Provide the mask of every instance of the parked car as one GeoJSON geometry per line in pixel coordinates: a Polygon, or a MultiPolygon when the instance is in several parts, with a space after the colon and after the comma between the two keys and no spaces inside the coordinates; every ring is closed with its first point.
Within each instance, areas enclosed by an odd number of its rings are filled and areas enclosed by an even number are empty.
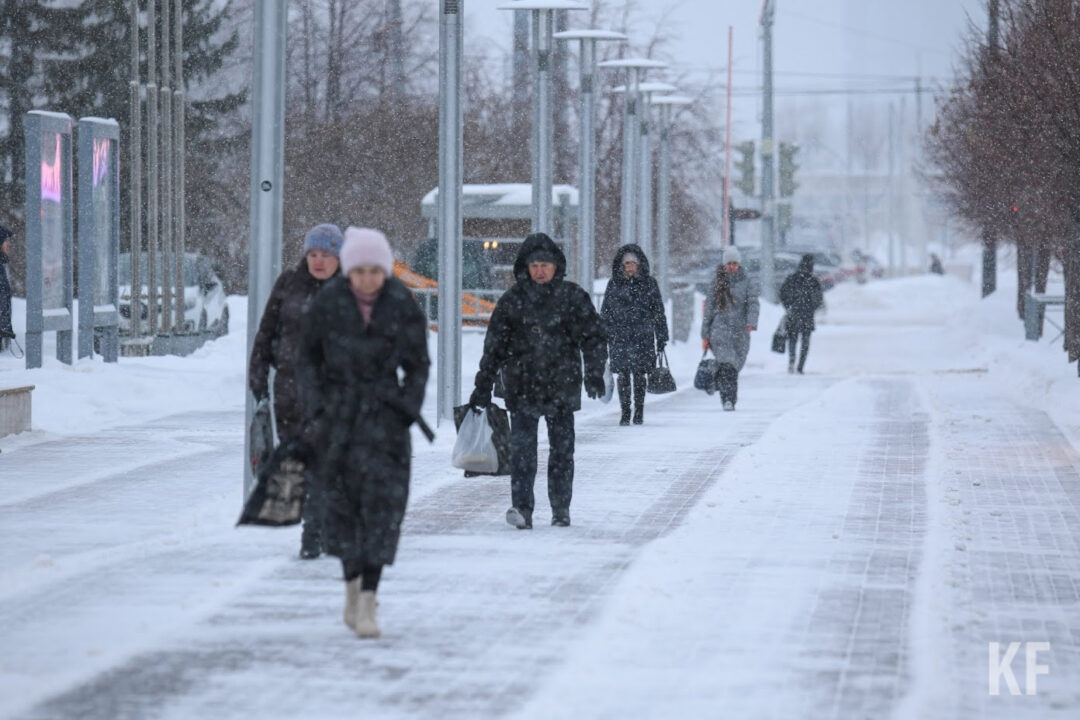
{"type": "MultiPolygon", "coordinates": [[[[215,271],[209,258],[196,253],[185,253],[183,259],[184,297],[184,317],[183,332],[209,332],[217,338],[228,333],[229,313],[224,285],[215,271]]],[[[131,253],[121,253],[119,259],[118,274],[120,288],[119,327],[121,334],[131,333],[132,299],[131,276],[131,253]]],[[[149,312],[147,281],[148,266],[146,253],[141,253],[140,278],[142,286],[138,304],[141,329],[145,332],[148,326],[149,312]]],[[[161,327],[162,310],[158,296],[158,327],[161,327]]],[[[160,255],[156,267],[156,278],[161,278],[160,255]]]]}
{"type": "Polygon", "coordinates": [[[856,264],[862,267],[867,278],[874,278],[876,279],[885,277],[885,270],[882,264],[873,256],[860,250],[856,249],[852,251],[852,258],[856,264]]]}

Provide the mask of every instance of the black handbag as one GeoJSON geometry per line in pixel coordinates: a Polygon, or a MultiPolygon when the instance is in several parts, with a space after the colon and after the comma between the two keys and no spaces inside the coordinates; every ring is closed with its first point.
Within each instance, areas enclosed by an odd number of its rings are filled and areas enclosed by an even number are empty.
{"type": "Polygon", "coordinates": [[[286,526],[301,523],[308,474],[315,471],[311,468],[312,453],[303,441],[289,441],[281,444],[274,450],[270,457],[259,469],[255,486],[246,499],[237,525],[286,526]]]}
{"type": "Polygon", "coordinates": [[[785,314],[781,319],[776,330],[773,335],[772,340],[771,350],[776,353],[783,353],[786,351],[787,339],[787,317],[785,314]]]}
{"type": "Polygon", "coordinates": [[[655,367],[647,373],[647,392],[655,394],[664,394],[676,391],[676,383],[670,370],[666,355],[666,351],[663,351],[657,354],[655,367]]]}
{"type": "MultiPolygon", "coordinates": [[[[472,477],[480,475],[492,475],[501,476],[510,474],[510,465],[511,449],[509,416],[506,410],[492,403],[485,410],[486,419],[492,430],[492,440],[495,446],[498,459],[498,469],[493,473],[481,473],[469,471],[464,471],[465,477],[472,477]]],[[[470,405],[462,405],[454,408],[454,417],[455,427],[459,428],[467,412],[471,411],[470,405]]]]}
{"type": "Polygon", "coordinates": [[[707,357],[708,349],[703,354],[702,360],[699,363],[694,380],[694,388],[705,391],[709,395],[716,393],[717,383],[717,379],[718,363],[716,359],[707,357]]]}

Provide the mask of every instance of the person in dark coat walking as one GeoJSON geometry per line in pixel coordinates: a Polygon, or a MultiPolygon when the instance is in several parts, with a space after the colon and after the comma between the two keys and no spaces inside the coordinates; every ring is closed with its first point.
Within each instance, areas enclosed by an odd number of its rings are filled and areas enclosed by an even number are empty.
{"type": "MultiPolygon", "coordinates": [[[[284,272],[275,282],[264,310],[254,342],[249,363],[249,386],[257,402],[269,396],[269,371],[272,366],[276,371],[273,386],[274,414],[278,438],[283,443],[302,440],[305,422],[298,384],[297,365],[304,320],[303,315],[315,293],[331,278],[339,275],[339,255],[343,241],[341,230],[334,224],[320,224],[307,232],[304,242],[304,257],[296,268],[284,272]]],[[[316,478],[306,484],[300,558],[316,559],[321,553],[324,499],[316,478]]]]}
{"type": "Polygon", "coordinates": [[[808,253],[802,256],[797,270],[786,278],[780,289],[780,300],[786,312],[786,325],[789,360],[788,372],[803,374],[810,342],[810,337],[815,328],[814,314],[823,304],[823,290],[820,282],[813,274],[814,256],[808,253]],[[796,343],[801,337],[801,348],[798,363],[796,367],[796,343]]]}
{"type": "Polygon", "coordinates": [[[359,637],[379,637],[375,616],[375,597],[383,567],[394,562],[409,492],[411,452],[410,425],[419,418],[429,371],[426,318],[409,289],[393,275],[393,254],[384,235],[374,229],[347,228],[340,258],[344,276],[330,279],[313,299],[305,315],[300,353],[299,376],[304,409],[312,426],[327,503],[324,545],[327,552],[340,558],[346,585],[345,622],[359,637]]]}
{"type": "Polygon", "coordinates": [[[669,337],[667,321],[658,283],[650,274],[649,261],[639,246],[629,243],[618,250],[613,260],[612,275],[605,291],[601,314],[607,336],[611,372],[618,375],[617,386],[621,409],[620,425],[627,426],[631,421],[631,384],[633,388],[633,424],[642,424],[648,373],[655,367],[657,357],[664,349],[669,337]]]}
{"type": "Polygon", "coordinates": [[[757,281],[749,276],[741,266],[741,254],[737,247],[728,245],[723,254],[723,265],[717,266],[714,283],[707,292],[701,333],[703,349],[711,348],[718,362],[718,383],[724,410],[733,411],[737,402],[738,375],[745,363],[749,351],[750,333],[756,329],[759,316],[759,287],[757,281]]]}
{"type": "Polygon", "coordinates": [[[531,529],[534,506],[534,485],[537,466],[537,433],[540,416],[546,419],[550,449],[548,464],[548,492],[554,526],[569,526],[574,468],[574,412],[580,409],[584,359],[584,386],[589,398],[600,398],[606,389],[603,375],[608,345],[602,323],[589,294],[579,286],[564,279],[566,267],[565,255],[547,234],[535,233],[524,239],[514,264],[516,283],[501,296],[491,316],[473,392],[468,403],[477,410],[489,406],[496,375],[501,373],[507,410],[511,417],[511,487],[512,507],[505,513],[507,522],[520,529],[531,529]]]}
{"type": "Polygon", "coordinates": [[[4,226],[0,224],[0,351],[5,350],[15,335],[12,323],[12,294],[8,272],[9,254],[11,249],[13,233],[4,226]]]}

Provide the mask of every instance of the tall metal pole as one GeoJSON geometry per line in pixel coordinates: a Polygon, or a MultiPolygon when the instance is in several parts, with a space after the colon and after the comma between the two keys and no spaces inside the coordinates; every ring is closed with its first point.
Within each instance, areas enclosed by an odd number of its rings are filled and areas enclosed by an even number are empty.
{"type": "Polygon", "coordinates": [[[761,264],[762,294],[768,301],[775,301],[777,296],[776,289],[774,264],[775,228],[775,210],[773,198],[774,173],[773,124],[773,84],[772,30],[776,0],[764,0],[761,17],[764,50],[763,105],[761,154],[762,158],[762,247],[761,264]]]}
{"type": "Polygon", "coordinates": [[[650,100],[655,92],[673,92],[676,87],[667,83],[648,82],[639,84],[639,118],[640,122],[638,144],[638,187],[639,197],[637,205],[637,243],[650,258],[653,252],[653,154],[651,144],[651,131],[650,100]]]}
{"type": "Polygon", "coordinates": [[[533,209],[532,232],[549,232],[551,221],[552,187],[551,77],[551,50],[553,30],[552,10],[533,9],[532,14],[532,32],[535,90],[533,121],[533,136],[532,189],[533,209]]]}
{"type": "Polygon", "coordinates": [[[660,108],[660,130],[657,204],[657,225],[656,274],[664,299],[670,295],[670,212],[671,178],[670,146],[673,121],[673,107],[687,105],[692,102],[689,97],[671,95],[654,98],[653,103],[660,108]]]}
{"type": "Polygon", "coordinates": [[[595,91],[596,39],[582,38],[580,42],[579,66],[581,102],[579,152],[579,266],[577,276],[580,284],[591,294],[594,287],[595,262],[595,91]]]}
{"type": "Polygon", "coordinates": [[[171,74],[172,58],[170,50],[170,35],[172,30],[170,20],[170,0],[162,0],[162,85],[160,94],[162,123],[161,132],[161,149],[162,211],[162,281],[162,332],[169,332],[173,326],[173,292],[174,274],[173,231],[172,224],[173,192],[172,160],[173,156],[172,119],[172,102],[171,74]]]}
{"type": "Polygon", "coordinates": [[[175,178],[174,189],[175,203],[174,220],[175,224],[174,245],[177,258],[175,285],[175,327],[183,328],[185,304],[183,293],[184,282],[183,261],[186,250],[185,227],[186,218],[185,207],[186,190],[185,183],[185,153],[186,135],[184,126],[185,120],[185,87],[183,69],[183,23],[182,8],[183,0],[175,0],[174,24],[175,85],[173,106],[174,118],[174,149],[175,153],[174,168],[175,178]]]}
{"type": "Polygon", "coordinates": [[[656,270],[662,298],[669,298],[670,193],[670,141],[672,104],[660,104],[659,168],[657,206],[658,204],[657,237],[656,270]]]}
{"type": "Polygon", "coordinates": [[[147,141],[148,153],[148,169],[147,178],[148,200],[147,286],[148,290],[149,335],[156,335],[158,331],[158,284],[159,280],[157,270],[159,246],[159,190],[158,145],[160,141],[158,119],[159,103],[157,66],[156,61],[156,0],[149,0],[147,7],[147,40],[148,72],[147,93],[148,133],[147,141]]]}
{"type": "Polygon", "coordinates": [[[595,245],[595,203],[596,171],[595,138],[596,112],[595,101],[596,89],[597,43],[602,40],[626,41],[626,35],[611,31],[591,29],[560,32],[555,35],[558,40],[579,40],[579,90],[581,95],[579,153],[579,203],[577,277],[579,283],[591,292],[594,284],[596,262],[595,245]]]}
{"type": "MultiPolygon", "coordinates": [[[[287,0],[264,0],[255,5],[254,69],[252,107],[253,122],[252,139],[252,163],[250,197],[250,222],[248,296],[248,325],[247,352],[250,357],[259,320],[275,279],[280,273],[281,261],[282,209],[284,149],[286,12],[287,0]]],[[[252,485],[249,438],[245,432],[245,498],[252,485]]],[[[254,408],[252,393],[246,393],[246,427],[250,425],[254,408]]]]}
{"type": "Polygon", "coordinates": [[[636,238],[636,216],[634,207],[636,196],[638,123],[637,118],[639,99],[638,87],[640,76],[640,70],[630,68],[628,74],[625,98],[621,205],[621,245],[632,244],[636,238]]]}
{"type": "Polygon", "coordinates": [[[462,12],[464,0],[440,0],[439,129],[438,249],[439,255],[438,278],[438,364],[437,371],[438,393],[438,422],[453,422],[453,408],[461,402],[461,341],[462,229],[462,202],[463,158],[461,89],[462,85],[463,30],[462,12]]]}
{"type": "Polygon", "coordinates": [[[732,244],[730,210],[731,212],[731,169],[732,157],[731,134],[732,86],[733,42],[733,28],[729,25],[728,32],[728,48],[726,93],[725,148],[725,167],[723,185],[723,223],[722,232],[723,242],[725,246],[732,244]]]}
{"type": "Polygon", "coordinates": [[[652,256],[653,211],[652,192],[652,181],[653,159],[650,141],[650,114],[649,101],[650,93],[643,92],[638,95],[641,101],[639,113],[640,128],[639,143],[639,177],[638,186],[639,194],[637,228],[638,243],[647,257],[652,256]]]}
{"type": "Polygon", "coordinates": [[[141,112],[140,71],[139,64],[139,17],[138,0],[131,0],[130,8],[131,24],[131,78],[129,82],[130,134],[129,145],[129,199],[130,209],[129,224],[131,264],[131,296],[129,304],[132,337],[137,338],[141,335],[141,250],[142,186],[141,181],[142,163],[141,112]]]}

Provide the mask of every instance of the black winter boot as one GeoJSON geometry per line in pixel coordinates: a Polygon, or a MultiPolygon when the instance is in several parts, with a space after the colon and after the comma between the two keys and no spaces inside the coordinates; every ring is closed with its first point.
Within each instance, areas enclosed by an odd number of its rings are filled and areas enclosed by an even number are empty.
{"type": "Polygon", "coordinates": [[[639,425],[643,423],[643,409],[647,387],[647,375],[644,373],[635,373],[633,378],[634,382],[634,408],[633,423],[639,425]]]}
{"type": "Polygon", "coordinates": [[[629,374],[619,374],[617,386],[621,410],[620,426],[629,426],[631,419],[631,404],[630,381],[629,374]]]}

